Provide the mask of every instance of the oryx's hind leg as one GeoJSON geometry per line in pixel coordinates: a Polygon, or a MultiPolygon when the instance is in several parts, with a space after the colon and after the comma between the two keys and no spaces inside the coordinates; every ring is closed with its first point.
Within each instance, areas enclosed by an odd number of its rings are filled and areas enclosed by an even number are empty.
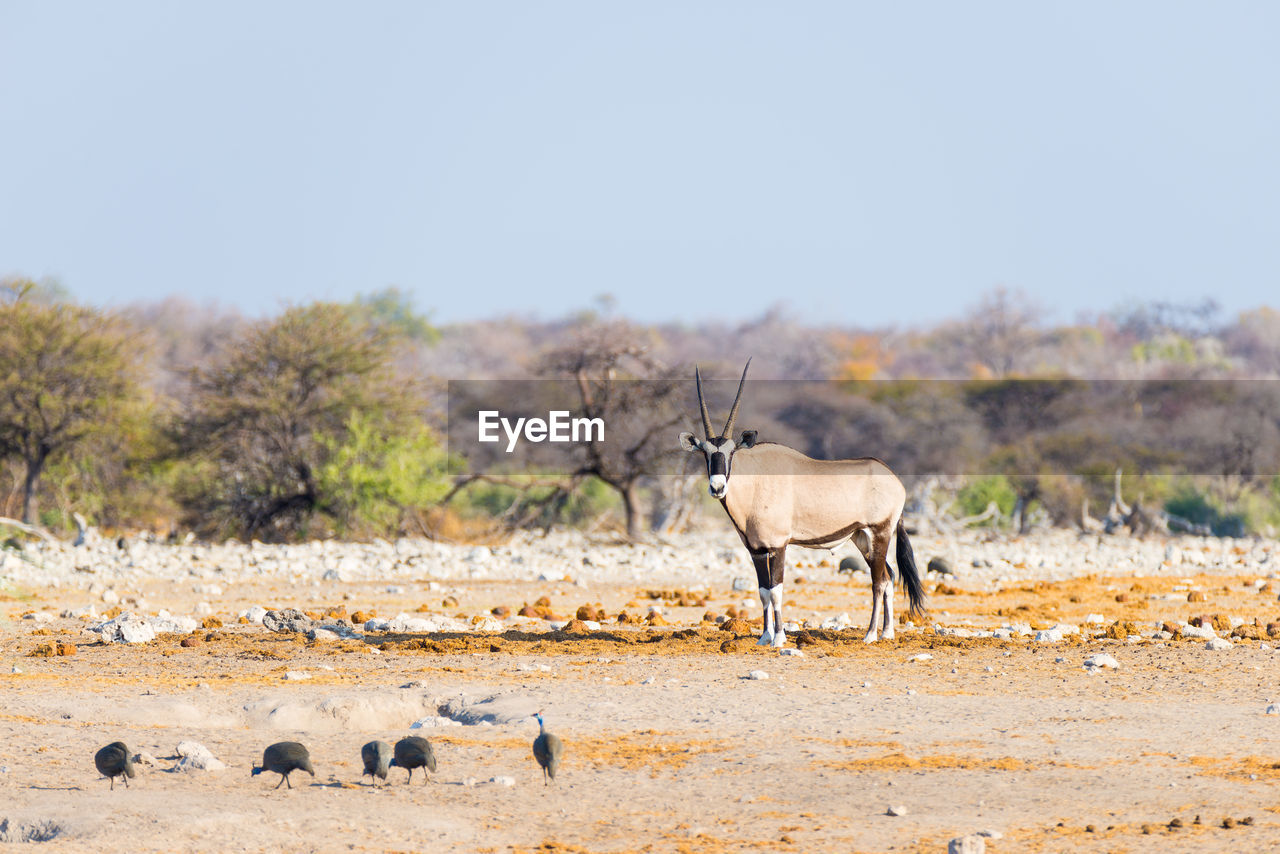
{"type": "Polygon", "coordinates": [[[872,584],[872,606],[868,630],[863,642],[870,643],[877,641],[877,621],[882,622],[883,629],[878,636],[882,639],[893,639],[892,606],[893,578],[886,559],[893,528],[883,524],[871,530],[871,546],[868,561],[871,570],[872,584]]]}
{"type": "Polygon", "coordinates": [[[782,625],[781,611],[783,594],[783,584],[785,568],[785,546],[777,549],[751,550],[751,556],[756,569],[763,614],[763,631],[757,645],[780,647],[786,643],[786,637],[782,625]]]}

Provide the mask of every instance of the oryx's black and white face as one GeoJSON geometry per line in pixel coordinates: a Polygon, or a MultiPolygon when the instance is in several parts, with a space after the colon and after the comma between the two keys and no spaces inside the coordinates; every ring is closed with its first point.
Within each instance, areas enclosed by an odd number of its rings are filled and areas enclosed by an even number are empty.
{"type": "Polygon", "coordinates": [[[733,454],[739,449],[752,447],[756,440],[756,431],[743,431],[740,442],[735,443],[729,436],[699,440],[692,433],[684,432],[680,434],[681,446],[687,451],[701,451],[705,458],[709,483],[708,487],[710,495],[718,500],[726,497],[731,473],[733,454]]]}
{"type": "Polygon", "coordinates": [[[733,427],[741,400],[750,359],[747,360],[737,394],[724,429],[718,437],[713,430],[702,390],[699,371],[695,366],[695,375],[705,439],[699,440],[690,432],[681,432],[680,439],[681,447],[690,452],[701,451],[706,459],[710,494],[717,499],[723,499],[727,493],[734,452],[742,448],[750,448],[756,442],[756,431],[745,431],[736,445],[732,438],[733,427]]]}

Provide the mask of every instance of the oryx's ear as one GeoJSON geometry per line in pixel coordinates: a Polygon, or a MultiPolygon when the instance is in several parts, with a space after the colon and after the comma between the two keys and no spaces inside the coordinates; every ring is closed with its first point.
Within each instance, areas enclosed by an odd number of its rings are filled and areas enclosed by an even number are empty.
{"type": "Polygon", "coordinates": [[[758,431],[752,430],[743,431],[739,445],[744,448],[749,448],[753,447],[757,440],[758,431]]]}
{"type": "Polygon", "coordinates": [[[700,449],[699,445],[693,433],[686,431],[679,434],[680,446],[686,451],[692,452],[700,449]]]}

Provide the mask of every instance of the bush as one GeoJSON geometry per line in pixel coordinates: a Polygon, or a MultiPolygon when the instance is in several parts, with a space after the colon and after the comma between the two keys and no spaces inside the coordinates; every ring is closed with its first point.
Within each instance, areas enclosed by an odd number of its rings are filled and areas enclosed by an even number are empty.
{"type": "Polygon", "coordinates": [[[1164,509],[1169,513],[1186,519],[1194,523],[1208,526],[1214,535],[1236,537],[1243,536],[1251,527],[1244,512],[1227,512],[1220,506],[1219,502],[1192,484],[1186,482],[1165,502],[1164,509]]]}
{"type": "Polygon", "coordinates": [[[993,500],[1004,516],[1009,516],[1012,512],[1017,500],[1016,492],[1004,475],[990,475],[971,480],[957,492],[957,503],[963,515],[968,516],[981,514],[993,500]]]}

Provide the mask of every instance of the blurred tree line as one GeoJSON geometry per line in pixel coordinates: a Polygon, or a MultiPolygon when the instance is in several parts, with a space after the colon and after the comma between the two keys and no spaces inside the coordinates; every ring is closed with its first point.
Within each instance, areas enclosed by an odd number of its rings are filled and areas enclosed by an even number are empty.
{"type": "Polygon", "coordinates": [[[918,503],[960,516],[999,508],[988,523],[1084,525],[1111,500],[1114,471],[1123,468],[1128,496],[1223,534],[1269,532],[1280,523],[1280,410],[1267,382],[1178,384],[1176,394],[1158,395],[1159,382],[1274,380],[1280,376],[1280,312],[1264,307],[1225,319],[1214,303],[1136,305],[1056,325],[1023,293],[997,288],[960,317],[923,330],[801,325],[777,309],[746,323],[640,325],[612,316],[610,305],[549,321],[507,316],[463,324],[436,326],[398,289],[386,289],[346,303],[314,302],[259,319],[175,298],[106,311],[78,304],[54,284],[11,278],[0,285],[0,514],[70,534],[77,513],[110,530],[281,540],[306,537],[473,536],[497,521],[511,526],[562,523],[623,528],[631,537],[678,529],[711,504],[693,467],[682,477],[656,475],[674,452],[674,434],[699,423],[690,380],[696,362],[707,376],[734,377],[754,354],[752,380],[824,380],[773,402],[765,384],[746,398],[740,424],[817,457],[881,456],[904,475],[918,503]],[[457,378],[563,378],[576,383],[581,411],[637,425],[612,454],[586,448],[573,471],[561,477],[509,478],[453,475],[466,465],[445,452],[445,382],[457,378]],[[1198,475],[1133,473],[1173,469],[1190,458],[1198,475]],[[1108,386],[1081,380],[1140,380],[1108,386]]]}

